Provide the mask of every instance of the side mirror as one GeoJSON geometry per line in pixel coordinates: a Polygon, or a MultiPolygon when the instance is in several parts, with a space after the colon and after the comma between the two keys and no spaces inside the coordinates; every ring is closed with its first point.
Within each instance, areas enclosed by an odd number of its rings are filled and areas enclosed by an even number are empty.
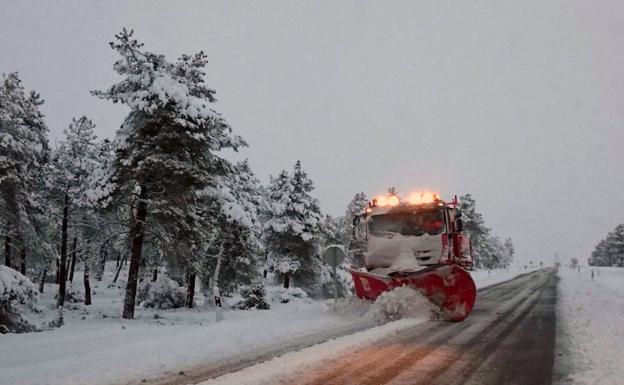
{"type": "Polygon", "coordinates": [[[462,219],[458,218],[457,220],[456,218],[456,231],[458,232],[462,232],[463,228],[463,223],[462,219]]]}

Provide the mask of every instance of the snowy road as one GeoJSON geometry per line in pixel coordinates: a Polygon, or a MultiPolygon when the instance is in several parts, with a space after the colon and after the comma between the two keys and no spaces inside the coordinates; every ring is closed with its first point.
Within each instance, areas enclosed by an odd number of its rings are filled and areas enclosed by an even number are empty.
{"type": "Polygon", "coordinates": [[[394,385],[407,384],[551,384],[555,337],[556,278],[553,270],[543,270],[522,276],[513,280],[481,289],[472,315],[461,323],[429,322],[420,323],[371,344],[347,351],[339,359],[324,360],[312,367],[303,365],[304,369],[292,369],[278,374],[270,366],[288,365],[288,359],[281,363],[279,359],[205,382],[208,384],[273,384],[277,383],[318,384],[390,384],[394,385]]]}

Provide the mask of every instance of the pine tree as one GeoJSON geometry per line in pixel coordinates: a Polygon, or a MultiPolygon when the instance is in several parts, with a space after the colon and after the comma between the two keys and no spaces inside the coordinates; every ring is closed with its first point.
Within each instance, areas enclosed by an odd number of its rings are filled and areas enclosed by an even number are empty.
{"type": "MultiPolygon", "coordinates": [[[[91,120],[84,116],[78,119],[74,118],[68,128],[64,130],[65,138],[59,144],[58,148],[53,151],[50,164],[49,181],[50,188],[62,210],[60,250],[58,307],[64,306],[67,275],[68,237],[70,217],[75,209],[81,209],[88,205],[87,192],[89,188],[89,179],[96,167],[97,159],[96,137],[94,133],[95,125],[91,120]]],[[[75,252],[72,252],[74,258],[70,267],[71,274],[73,279],[73,265],[75,265],[75,252]]]]}
{"type": "MultiPolygon", "coordinates": [[[[130,229],[130,263],[123,314],[123,318],[133,318],[139,268],[148,212],[152,222],[175,228],[177,224],[192,229],[198,226],[186,226],[194,211],[193,200],[196,192],[212,183],[216,176],[229,173],[233,165],[217,154],[221,150],[229,148],[235,150],[247,144],[240,137],[233,135],[231,129],[220,115],[208,106],[215,101],[215,91],[205,85],[203,70],[207,63],[207,56],[202,52],[192,55],[183,55],[174,63],[168,62],[164,56],[148,52],[133,36],[133,31],[123,30],[110,45],[122,57],[114,65],[114,70],[124,79],[107,90],[92,92],[98,97],[127,105],[131,110],[117,134],[114,142],[115,156],[110,177],[112,187],[102,189],[110,192],[110,196],[125,199],[132,196],[133,206],[130,229]]],[[[187,239],[192,240],[195,236],[189,235],[187,239]]]]}
{"type": "Polygon", "coordinates": [[[486,225],[482,215],[476,211],[476,203],[471,194],[466,194],[460,197],[460,209],[462,213],[463,227],[463,232],[469,236],[471,242],[474,265],[477,267],[489,266],[492,262],[492,251],[489,244],[490,230],[486,225]]]}
{"type": "Polygon", "coordinates": [[[606,238],[599,242],[592,253],[588,263],[593,266],[617,266],[624,267],[624,224],[620,224],[615,227],[615,229],[607,234],[606,238]]]}
{"type": "Polygon", "coordinates": [[[342,240],[342,230],[343,218],[335,218],[328,214],[326,214],[322,219],[319,225],[319,241],[321,245],[340,244],[342,240]]]}
{"type": "Polygon", "coordinates": [[[253,173],[247,161],[235,165],[233,173],[223,177],[217,188],[211,188],[203,191],[204,197],[213,203],[213,210],[203,212],[204,215],[211,212],[210,217],[216,220],[212,225],[210,236],[212,240],[208,249],[208,258],[202,258],[202,280],[207,283],[212,279],[213,286],[218,288],[219,293],[230,295],[242,287],[253,284],[259,277],[259,268],[262,252],[262,244],[260,240],[260,214],[266,205],[260,183],[253,173]]]}
{"type": "Polygon", "coordinates": [[[505,249],[505,257],[504,262],[505,268],[509,266],[513,260],[515,255],[515,249],[511,238],[507,238],[504,243],[503,245],[505,249]]]}
{"type": "Polygon", "coordinates": [[[482,257],[485,255],[487,257],[481,259],[481,265],[488,269],[492,269],[504,266],[507,259],[507,251],[500,239],[497,236],[491,235],[487,238],[487,242],[484,249],[482,253],[482,257]]]}
{"type": "Polygon", "coordinates": [[[286,171],[282,171],[277,178],[272,179],[269,188],[271,207],[270,217],[265,226],[268,243],[268,255],[272,268],[283,280],[285,289],[289,287],[291,277],[295,278],[304,287],[313,290],[320,271],[320,262],[318,256],[317,236],[321,219],[321,214],[318,201],[309,194],[313,191],[313,184],[301,167],[301,163],[297,160],[291,176],[286,171]]]}
{"type": "Polygon", "coordinates": [[[5,264],[12,265],[11,254],[15,255],[21,253],[24,271],[26,255],[42,254],[51,251],[46,236],[42,191],[45,168],[49,154],[46,125],[39,109],[43,102],[39,95],[33,91],[27,93],[23,87],[17,73],[11,73],[3,77],[0,86],[0,158],[0,203],[6,228],[5,237],[5,264]]]}
{"type": "Polygon", "coordinates": [[[493,235],[491,229],[487,226],[483,217],[476,209],[476,202],[470,194],[466,194],[460,197],[460,209],[462,213],[463,227],[463,232],[468,235],[471,243],[472,255],[475,267],[490,269],[508,266],[512,261],[514,254],[514,250],[512,242],[510,238],[506,239],[504,243],[495,235],[493,235]]]}
{"type": "Polygon", "coordinates": [[[368,199],[364,192],[358,192],[354,196],[347,206],[346,212],[341,227],[341,236],[343,244],[349,252],[352,262],[356,266],[364,266],[364,253],[366,250],[366,243],[361,240],[356,240],[354,236],[355,232],[354,221],[356,217],[364,213],[365,210],[368,205],[368,199]]]}

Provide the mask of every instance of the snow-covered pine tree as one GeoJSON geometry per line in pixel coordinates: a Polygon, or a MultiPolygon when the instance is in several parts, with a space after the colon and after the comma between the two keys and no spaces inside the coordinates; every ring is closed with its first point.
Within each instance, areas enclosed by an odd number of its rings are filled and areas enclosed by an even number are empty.
{"type": "Polygon", "coordinates": [[[609,233],[606,239],[607,249],[607,260],[608,266],[615,266],[624,267],[624,224],[618,224],[612,232],[609,233]]]}
{"type": "Polygon", "coordinates": [[[342,222],[341,231],[341,236],[342,242],[346,249],[349,250],[349,255],[352,260],[352,264],[356,266],[364,266],[364,254],[366,246],[365,241],[359,241],[354,238],[354,221],[355,217],[362,214],[368,205],[368,199],[364,192],[358,192],[354,196],[347,206],[346,212],[342,222]]]}
{"type": "Polygon", "coordinates": [[[505,249],[505,253],[504,266],[507,267],[512,263],[515,255],[515,249],[511,238],[506,238],[503,244],[503,245],[505,249]]]}
{"type": "Polygon", "coordinates": [[[468,193],[460,197],[460,209],[462,213],[463,227],[463,232],[469,236],[472,247],[472,254],[475,267],[489,267],[493,265],[494,253],[490,243],[490,228],[486,226],[485,221],[480,213],[476,211],[476,202],[472,196],[468,193]]]}
{"type": "Polygon", "coordinates": [[[504,246],[499,237],[491,235],[487,238],[487,242],[484,253],[488,257],[482,260],[482,266],[488,269],[492,269],[505,266],[505,262],[508,258],[507,257],[507,250],[504,246]]]}
{"type": "Polygon", "coordinates": [[[114,141],[115,156],[111,177],[114,187],[110,189],[113,197],[134,197],[130,230],[130,263],[123,314],[123,318],[133,318],[139,267],[145,232],[144,227],[149,214],[151,222],[175,226],[176,222],[184,223],[194,211],[191,207],[196,192],[208,185],[216,176],[227,174],[232,167],[228,161],[218,155],[219,151],[227,148],[235,150],[246,145],[243,139],[235,135],[222,117],[209,106],[215,99],[215,91],[205,85],[203,70],[208,61],[205,52],[189,55],[183,55],[174,63],[168,62],[164,56],[147,51],[133,36],[133,31],[123,30],[110,45],[122,57],[114,65],[114,70],[124,79],[104,91],[93,91],[94,95],[115,103],[120,102],[131,108],[114,141]]]}
{"type": "Polygon", "coordinates": [[[603,239],[597,244],[588,259],[588,266],[607,266],[608,264],[606,259],[607,255],[606,249],[607,249],[606,239],[603,239]]]}
{"type": "Polygon", "coordinates": [[[491,230],[486,224],[482,214],[476,211],[476,203],[471,194],[466,194],[460,197],[460,208],[462,213],[463,227],[463,232],[469,236],[472,248],[472,255],[475,267],[489,269],[508,266],[512,262],[514,250],[510,237],[503,243],[500,238],[492,234],[491,230]]]}
{"type": "MultiPolygon", "coordinates": [[[[76,214],[75,210],[84,210],[88,204],[87,193],[89,186],[89,179],[96,167],[98,159],[98,150],[96,146],[96,137],[94,133],[95,124],[87,117],[83,116],[78,119],[74,118],[68,127],[64,131],[64,138],[52,153],[48,178],[50,190],[62,210],[60,243],[59,280],[58,307],[64,306],[67,275],[68,235],[70,216],[76,214]]],[[[75,251],[71,254],[75,257],[75,251]]],[[[72,263],[69,269],[73,269],[72,263]]],[[[75,258],[72,262],[75,265],[75,258]]]]}
{"type": "Polygon", "coordinates": [[[319,230],[319,224],[322,218],[318,201],[309,194],[313,191],[313,184],[301,166],[301,162],[297,161],[294,167],[292,177],[286,171],[282,171],[276,178],[272,178],[269,188],[271,210],[269,219],[265,224],[265,233],[267,238],[268,258],[273,269],[283,280],[285,288],[289,288],[291,276],[302,286],[314,291],[320,269],[320,262],[318,254],[317,234],[319,230]]]}
{"type": "Polygon", "coordinates": [[[343,217],[335,218],[328,214],[326,214],[319,223],[319,241],[321,245],[341,244],[342,229],[341,226],[343,221],[343,217]]]}
{"type": "Polygon", "coordinates": [[[213,225],[213,232],[208,250],[208,258],[203,258],[201,273],[202,280],[207,284],[212,280],[213,286],[218,286],[220,294],[231,294],[243,286],[249,286],[258,280],[260,274],[259,269],[262,258],[262,244],[260,240],[260,215],[267,205],[260,183],[253,173],[246,160],[235,165],[234,173],[223,177],[218,186],[204,190],[203,195],[211,201],[216,215],[211,215],[216,221],[213,225]],[[216,271],[218,265],[219,271],[216,271]]]}
{"type": "Polygon", "coordinates": [[[617,266],[624,267],[624,224],[620,224],[615,227],[615,229],[607,234],[606,238],[599,242],[592,253],[588,263],[593,266],[617,266]]]}
{"type": "Polygon", "coordinates": [[[3,76],[0,85],[0,156],[0,202],[5,228],[4,234],[5,248],[5,264],[12,265],[12,255],[21,255],[21,270],[25,271],[25,259],[28,254],[42,254],[50,249],[46,235],[44,211],[41,205],[43,201],[42,192],[42,182],[49,154],[46,124],[39,109],[43,102],[39,95],[33,91],[27,93],[22,85],[18,74],[14,72],[3,76]]]}

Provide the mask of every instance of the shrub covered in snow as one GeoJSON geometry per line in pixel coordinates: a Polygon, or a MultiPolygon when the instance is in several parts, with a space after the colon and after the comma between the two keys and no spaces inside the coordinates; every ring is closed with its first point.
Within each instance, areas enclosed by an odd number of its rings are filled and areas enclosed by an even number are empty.
{"type": "Polygon", "coordinates": [[[255,282],[250,285],[242,288],[240,292],[242,299],[237,305],[238,308],[243,310],[255,308],[265,310],[270,308],[270,304],[266,300],[266,291],[263,282],[255,282]]]}
{"type": "Polygon", "coordinates": [[[186,290],[184,287],[180,287],[175,281],[161,274],[155,282],[147,281],[143,281],[140,285],[138,290],[137,299],[140,305],[146,308],[165,309],[171,309],[183,307],[185,303],[186,294],[186,290]]]}
{"type": "Polygon", "coordinates": [[[288,303],[294,301],[310,301],[307,294],[303,289],[295,287],[291,287],[287,289],[280,287],[269,287],[269,297],[271,302],[288,303]]]}
{"type": "Polygon", "coordinates": [[[34,330],[34,327],[21,317],[20,313],[25,310],[32,309],[38,298],[37,286],[31,282],[29,278],[6,266],[2,265],[0,267],[0,326],[0,331],[5,332],[22,332],[34,330]]]}
{"type": "MultiPolygon", "coordinates": [[[[66,287],[65,298],[65,304],[69,303],[73,304],[82,303],[84,302],[84,296],[82,292],[75,286],[74,287],[71,283],[66,287]]],[[[56,293],[54,298],[58,300],[58,293],[56,293]]]]}

